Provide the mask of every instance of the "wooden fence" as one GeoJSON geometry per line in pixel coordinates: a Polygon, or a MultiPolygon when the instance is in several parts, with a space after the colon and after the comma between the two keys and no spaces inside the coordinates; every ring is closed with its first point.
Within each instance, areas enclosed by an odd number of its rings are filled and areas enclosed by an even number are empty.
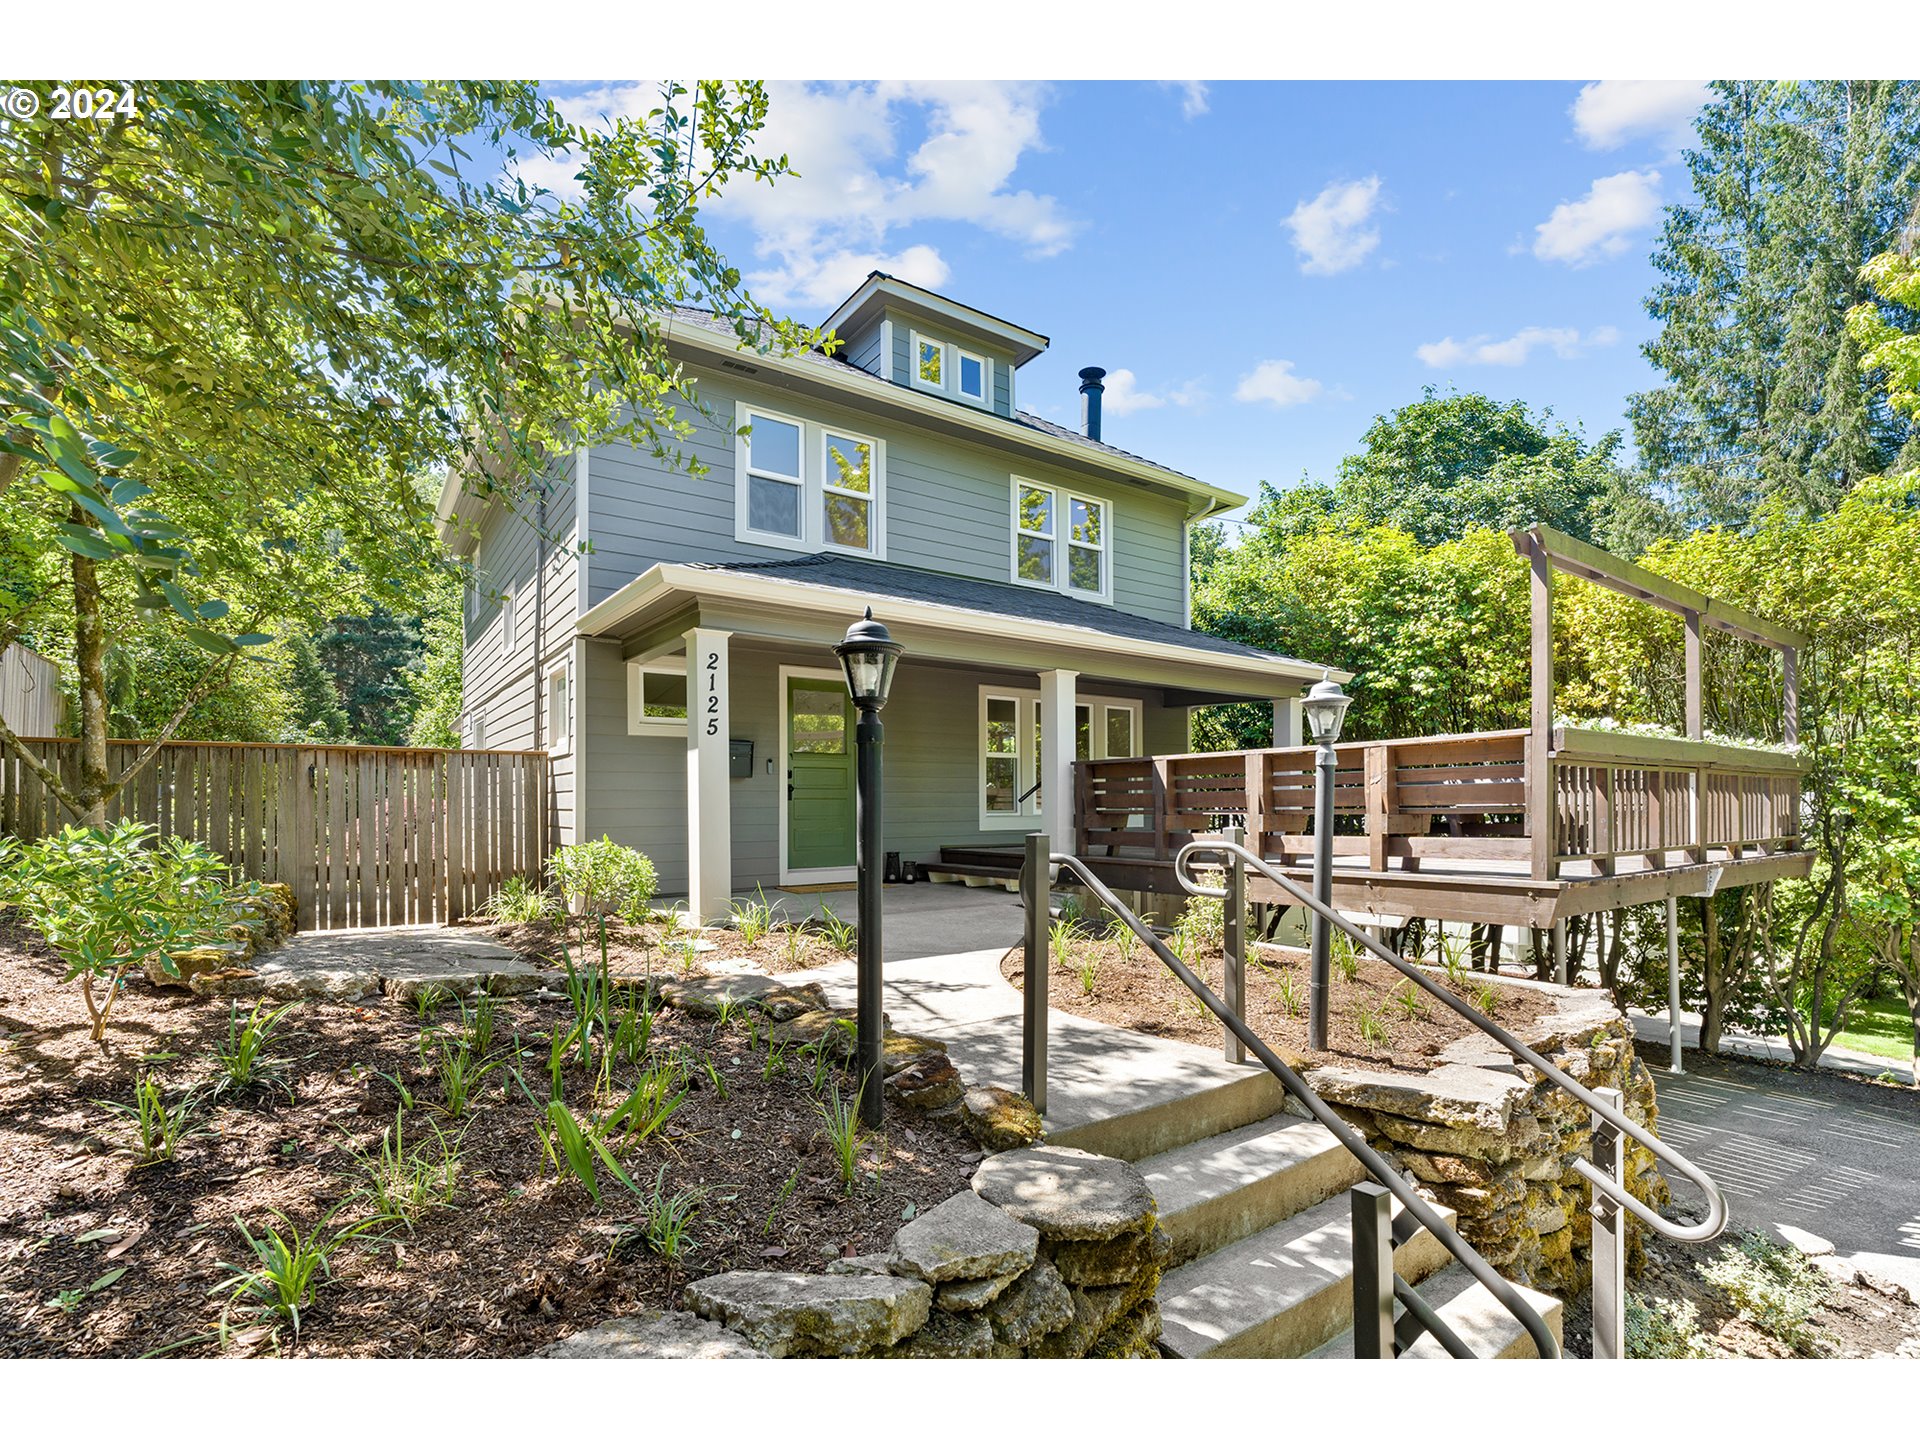
{"type": "MultiPolygon", "coordinates": [[[[170,742],[107,806],[110,822],[127,816],[157,826],[162,834],[199,839],[249,878],[291,884],[305,928],[345,928],[446,922],[476,912],[509,875],[537,873],[548,854],[551,831],[549,762],[544,752],[170,742]]],[[[72,818],[17,757],[0,755],[0,831],[28,841],[58,830],[72,818]]],[[[77,769],[77,740],[28,740],[40,761],[69,780],[77,769]]],[[[139,753],[145,741],[110,741],[109,770],[116,775],[139,753]]]]}

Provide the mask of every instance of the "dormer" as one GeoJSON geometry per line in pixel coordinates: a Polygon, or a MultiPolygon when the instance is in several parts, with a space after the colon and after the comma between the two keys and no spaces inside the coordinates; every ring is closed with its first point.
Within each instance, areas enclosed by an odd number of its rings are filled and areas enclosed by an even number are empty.
{"type": "Polygon", "coordinates": [[[827,319],[823,327],[841,338],[840,357],[893,383],[1009,417],[1015,413],[1015,370],[1048,348],[1049,338],[877,270],[827,319]]]}

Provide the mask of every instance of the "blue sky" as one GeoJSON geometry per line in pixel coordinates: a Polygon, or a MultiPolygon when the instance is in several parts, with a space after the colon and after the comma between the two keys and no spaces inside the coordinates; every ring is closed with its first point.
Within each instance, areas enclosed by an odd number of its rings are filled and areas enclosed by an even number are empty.
{"type": "MultiPolygon", "coordinates": [[[[801,178],[739,191],[709,212],[714,236],[774,307],[817,321],[872,268],[887,269],[1052,336],[1053,349],[1021,370],[1021,405],[1066,422],[1077,418],[1076,370],[1091,363],[1109,368],[1108,440],[1243,492],[1331,473],[1377,414],[1449,384],[1549,407],[1592,437],[1624,424],[1625,397],[1655,379],[1638,346],[1653,331],[1642,307],[1661,206],[1687,194],[1679,150],[1704,89],[1696,83],[973,82],[861,84],[774,82],[766,149],[787,151],[801,178]]],[[[581,114],[645,108],[652,86],[557,86],[581,114]]]]}

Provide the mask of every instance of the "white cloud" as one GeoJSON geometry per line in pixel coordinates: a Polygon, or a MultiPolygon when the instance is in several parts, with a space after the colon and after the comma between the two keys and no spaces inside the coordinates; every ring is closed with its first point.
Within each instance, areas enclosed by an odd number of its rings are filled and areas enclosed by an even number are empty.
{"type": "Polygon", "coordinates": [[[1692,119],[1711,94],[1705,82],[1661,80],[1607,80],[1588,83],[1580,91],[1569,111],[1578,137],[1590,150],[1613,150],[1633,138],[1656,137],[1675,152],[1692,136],[1692,119]]]}
{"type": "Polygon", "coordinates": [[[1416,347],[1416,357],[1431,368],[1451,368],[1469,365],[1517,366],[1526,363],[1535,350],[1547,349],[1560,359],[1574,359],[1588,350],[1616,344],[1620,333],[1612,326],[1600,326],[1584,335],[1575,328],[1528,326],[1501,340],[1482,334],[1463,341],[1448,337],[1416,347]]]}
{"type": "Polygon", "coordinates": [[[1301,201],[1283,223],[1290,232],[1303,274],[1335,274],[1355,267],[1379,245],[1379,231],[1366,224],[1381,206],[1381,179],[1374,174],[1362,180],[1330,183],[1310,201],[1301,201]]]}
{"type": "Polygon", "coordinates": [[[1582,200],[1560,202],[1546,221],[1538,225],[1531,250],[1536,257],[1578,267],[1618,255],[1630,248],[1632,234],[1650,227],[1660,214],[1660,172],[1653,170],[1628,171],[1596,180],[1582,200]]]}
{"type": "Polygon", "coordinates": [[[1326,393],[1322,381],[1294,374],[1294,362],[1286,360],[1264,360],[1241,379],[1235,391],[1235,399],[1244,403],[1262,403],[1280,409],[1313,401],[1326,393]]]}
{"type": "Polygon", "coordinates": [[[1117,417],[1143,410],[1163,407],[1167,402],[1166,397],[1139,389],[1135,372],[1123,368],[1111,371],[1105,378],[1102,402],[1104,412],[1117,417]]]}
{"type": "Polygon", "coordinates": [[[1186,81],[1162,81],[1162,85],[1178,90],[1181,96],[1181,112],[1184,119],[1191,120],[1208,113],[1210,108],[1208,84],[1203,81],[1190,80],[1186,81]]]}
{"type": "MultiPolygon", "coordinates": [[[[1054,197],[1014,186],[1012,177],[1024,156],[1045,146],[1039,121],[1050,94],[1044,85],[1021,82],[892,82],[852,84],[769,81],[769,110],[755,147],[763,156],[787,155],[796,173],[771,184],[735,184],[706,206],[709,213],[751,226],[761,267],[742,266],[758,297],[769,304],[827,306],[843,298],[869,269],[880,268],[924,284],[944,281],[949,268],[934,247],[923,242],[893,249],[897,231],[923,221],[967,222],[1015,242],[1037,257],[1067,250],[1079,226],[1054,197]],[[902,132],[919,137],[903,154],[902,132]]],[[[587,121],[610,115],[640,116],[658,103],[658,86],[621,84],[567,97],[560,102],[570,118],[587,121]]],[[[563,164],[537,177],[552,185],[563,164]]]]}

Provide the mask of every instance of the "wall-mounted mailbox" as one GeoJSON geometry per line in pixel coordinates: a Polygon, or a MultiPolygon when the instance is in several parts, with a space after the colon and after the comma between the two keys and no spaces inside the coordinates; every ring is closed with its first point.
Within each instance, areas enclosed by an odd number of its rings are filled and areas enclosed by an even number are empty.
{"type": "Polygon", "coordinates": [[[751,740],[734,739],[729,741],[730,753],[729,778],[751,778],[755,743],[751,740]]]}

